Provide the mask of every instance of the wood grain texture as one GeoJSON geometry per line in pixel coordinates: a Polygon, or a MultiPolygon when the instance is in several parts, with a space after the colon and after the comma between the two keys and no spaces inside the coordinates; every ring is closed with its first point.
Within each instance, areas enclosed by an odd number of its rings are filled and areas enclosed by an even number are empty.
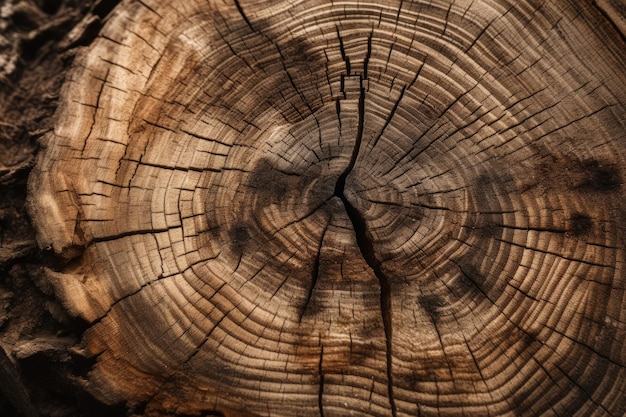
{"type": "Polygon", "coordinates": [[[626,58],[624,40],[592,1],[270,1],[172,1],[124,1],[112,14],[97,39],[78,56],[63,92],[54,132],[46,137],[30,182],[30,212],[38,231],[38,242],[66,260],[64,267],[46,273],[68,312],[90,323],[82,343],[98,361],[85,384],[102,401],[126,404],[130,413],[150,415],[368,416],[621,416],[626,410],[625,292],[626,58]]]}

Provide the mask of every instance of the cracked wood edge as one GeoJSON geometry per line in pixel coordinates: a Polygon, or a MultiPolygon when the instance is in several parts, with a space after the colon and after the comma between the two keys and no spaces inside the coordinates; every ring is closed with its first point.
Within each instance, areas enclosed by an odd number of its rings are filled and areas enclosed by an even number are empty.
{"type": "Polygon", "coordinates": [[[108,403],[126,402],[129,412],[193,414],[212,410],[227,415],[434,415],[620,415],[626,406],[620,392],[624,381],[624,198],[626,74],[622,42],[590,2],[543,3],[494,1],[330,3],[320,1],[278,2],[126,2],[118,7],[96,41],[79,56],[63,92],[54,132],[45,139],[30,184],[30,208],[40,243],[68,261],[60,271],[47,270],[48,278],[68,311],[90,323],[83,342],[98,361],[88,380],[91,392],[108,403]]]}

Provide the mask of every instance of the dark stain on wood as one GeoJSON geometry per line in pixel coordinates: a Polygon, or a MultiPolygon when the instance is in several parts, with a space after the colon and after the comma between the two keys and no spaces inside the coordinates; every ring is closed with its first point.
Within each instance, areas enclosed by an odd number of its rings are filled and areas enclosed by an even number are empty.
{"type": "Polygon", "coordinates": [[[420,305],[432,319],[436,322],[442,314],[442,308],[446,305],[442,298],[436,295],[432,294],[423,294],[418,297],[418,302],[420,305]]]}
{"type": "Polygon", "coordinates": [[[476,187],[476,195],[478,202],[482,202],[486,203],[492,200],[497,198],[493,185],[493,179],[486,174],[481,174],[475,179],[474,183],[476,187]]]}
{"type": "Polygon", "coordinates": [[[611,192],[615,191],[621,187],[621,178],[620,173],[617,167],[611,164],[604,164],[596,160],[589,160],[581,163],[581,169],[583,172],[583,179],[579,186],[583,191],[607,192],[611,192]]]}
{"type": "Polygon", "coordinates": [[[296,185],[298,181],[297,177],[291,177],[275,169],[267,159],[261,159],[250,174],[248,179],[247,186],[251,188],[261,196],[267,198],[271,203],[275,203],[279,201],[289,189],[296,185]]]}
{"type": "Polygon", "coordinates": [[[599,193],[606,194],[617,192],[622,186],[622,175],[617,165],[608,160],[592,159],[580,159],[573,155],[553,154],[543,158],[531,167],[523,167],[526,173],[530,168],[534,172],[532,176],[524,175],[519,178],[529,177],[530,181],[520,186],[519,190],[523,192],[535,188],[550,191],[554,190],[560,192],[574,190],[579,192],[595,194],[599,193]]]}
{"type": "Polygon", "coordinates": [[[243,251],[247,246],[251,238],[249,231],[247,226],[243,224],[239,224],[232,227],[229,231],[230,242],[232,247],[235,251],[239,253],[243,251]]]}
{"type": "Polygon", "coordinates": [[[473,183],[473,194],[476,200],[475,203],[480,213],[486,213],[495,214],[504,210],[503,206],[508,199],[508,195],[512,193],[517,193],[518,189],[515,185],[515,179],[510,172],[500,169],[492,173],[486,172],[481,174],[476,177],[473,183]]]}
{"type": "Polygon", "coordinates": [[[319,53],[312,53],[312,45],[300,39],[293,39],[293,38],[286,41],[284,45],[281,49],[287,59],[295,64],[300,66],[308,72],[312,72],[325,70],[324,61],[319,53]]]}
{"type": "Polygon", "coordinates": [[[575,213],[570,219],[570,224],[569,231],[571,235],[576,237],[588,235],[591,231],[593,227],[593,221],[588,215],[580,213],[575,213]]]}
{"type": "Polygon", "coordinates": [[[304,204],[311,209],[318,208],[333,195],[335,177],[321,178],[322,172],[320,164],[310,166],[305,170],[301,167],[291,167],[287,169],[277,168],[270,158],[261,158],[249,174],[245,184],[252,199],[253,194],[257,196],[257,201],[262,207],[271,204],[280,204],[291,198],[300,204],[304,204]]]}
{"type": "Polygon", "coordinates": [[[503,230],[502,226],[499,226],[495,224],[485,222],[484,224],[478,224],[474,227],[473,232],[476,237],[483,239],[489,239],[501,237],[503,234],[503,230]]]}

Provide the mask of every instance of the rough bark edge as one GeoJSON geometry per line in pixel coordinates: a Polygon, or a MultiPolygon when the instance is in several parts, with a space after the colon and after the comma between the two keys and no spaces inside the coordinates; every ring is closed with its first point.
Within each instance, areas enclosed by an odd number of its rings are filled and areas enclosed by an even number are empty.
{"type": "Polygon", "coordinates": [[[52,129],[61,85],[78,49],[92,43],[112,9],[122,0],[60,0],[54,1],[10,0],[4,3],[0,23],[0,36],[3,40],[0,51],[6,61],[16,65],[0,66],[0,194],[4,196],[0,200],[0,415],[8,417],[29,417],[48,416],[65,417],[126,415],[125,409],[105,407],[86,394],[80,379],[91,367],[92,362],[71,352],[85,326],[79,321],[69,321],[42,278],[40,268],[44,266],[54,268],[61,261],[50,252],[37,248],[32,222],[25,210],[27,180],[43,137],[52,129]]]}

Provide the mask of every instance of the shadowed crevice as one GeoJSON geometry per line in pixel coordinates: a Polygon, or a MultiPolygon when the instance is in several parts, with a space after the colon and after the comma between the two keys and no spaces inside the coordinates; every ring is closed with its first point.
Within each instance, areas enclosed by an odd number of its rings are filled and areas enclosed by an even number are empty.
{"type": "Polygon", "coordinates": [[[239,1],[238,0],[234,0],[234,2],[238,11],[246,24],[253,32],[256,32],[255,28],[252,25],[250,21],[245,13],[242,8],[239,1]]]}
{"type": "Polygon", "coordinates": [[[355,231],[356,239],[361,254],[368,265],[373,271],[379,282],[380,288],[380,301],[382,318],[386,342],[386,350],[387,370],[389,402],[393,417],[397,416],[393,390],[392,359],[392,319],[391,290],[389,280],[382,270],[380,261],[376,258],[372,240],[367,228],[365,220],[359,211],[343,196],[343,195],[340,196],[355,231]]]}
{"type": "Polygon", "coordinates": [[[320,358],[318,364],[319,383],[318,398],[318,405],[320,417],[324,417],[323,401],[324,385],[325,380],[324,379],[323,366],[323,362],[324,348],[322,344],[320,354],[320,358]]]}
{"type": "Polygon", "coordinates": [[[388,390],[388,396],[392,417],[396,417],[397,413],[394,396],[392,365],[392,325],[391,292],[389,280],[382,270],[381,263],[376,257],[372,237],[368,231],[366,222],[359,210],[345,197],[345,186],[347,178],[355,166],[361,146],[364,126],[365,110],[365,90],[363,86],[363,79],[360,75],[360,93],[358,107],[359,114],[357,135],[350,162],[337,181],[334,193],[343,203],[347,214],[353,226],[357,244],[363,258],[374,273],[379,282],[380,288],[380,305],[386,343],[386,355],[388,390]]]}
{"type": "Polygon", "coordinates": [[[307,296],[305,304],[300,313],[299,320],[300,324],[304,315],[308,307],[313,296],[313,292],[317,284],[318,279],[320,274],[320,267],[322,250],[323,244],[328,228],[325,228],[322,234],[313,266],[311,276],[311,282],[309,287],[307,296]]]}

